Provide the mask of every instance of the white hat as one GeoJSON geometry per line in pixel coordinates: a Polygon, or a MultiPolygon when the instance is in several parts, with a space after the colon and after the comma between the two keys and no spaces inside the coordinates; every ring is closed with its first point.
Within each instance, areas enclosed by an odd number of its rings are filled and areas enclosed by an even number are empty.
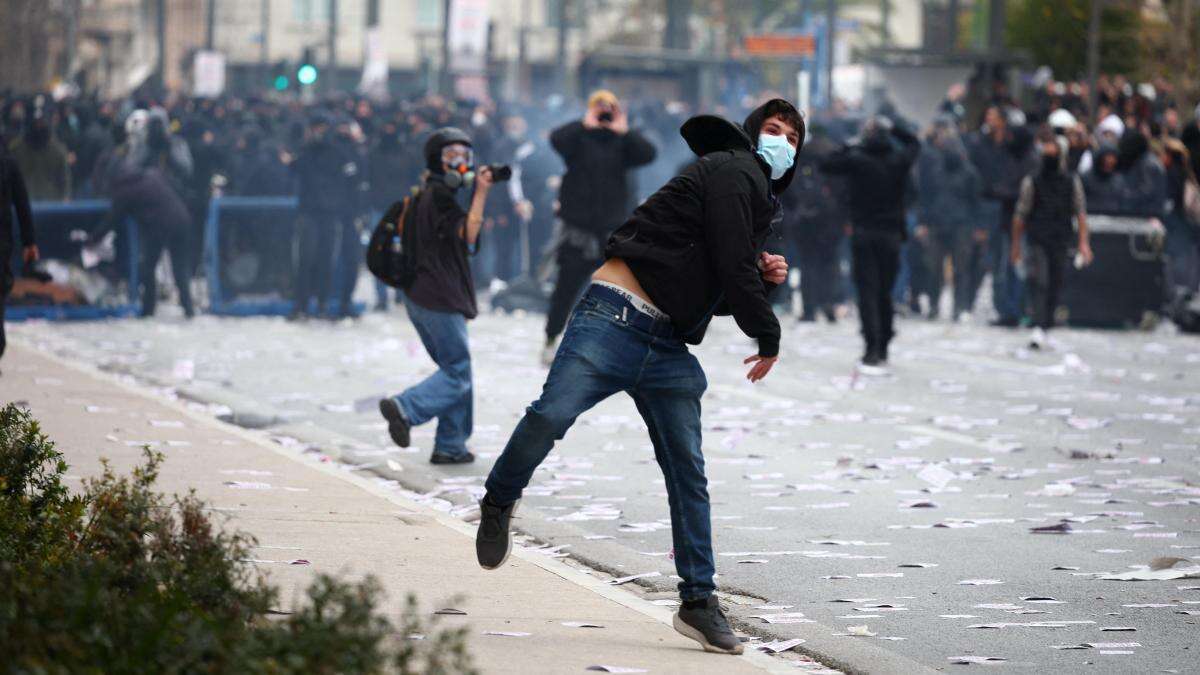
{"type": "Polygon", "coordinates": [[[1101,121],[1097,126],[1095,135],[1099,136],[1105,133],[1110,133],[1119,138],[1123,135],[1125,129],[1124,124],[1116,114],[1110,114],[1101,121]]]}
{"type": "Polygon", "coordinates": [[[1058,129],[1066,129],[1073,128],[1077,122],[1076,118],[1067,110],[1060,108],[1052,112],[1047,119],[1051,127],[1058,129]]]}

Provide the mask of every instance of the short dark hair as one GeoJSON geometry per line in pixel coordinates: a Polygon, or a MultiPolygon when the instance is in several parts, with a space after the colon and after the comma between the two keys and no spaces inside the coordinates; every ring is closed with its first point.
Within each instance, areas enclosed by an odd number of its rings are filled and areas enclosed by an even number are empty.
{"type": "Polygon", "coordinates": [[[763,121],[778,117],[797,131],[802,143],[806,135],[806,127],[804,119],[800,112],[790,103],[782,99],[773,99],[765,104],[763,111],[763,121]]]}

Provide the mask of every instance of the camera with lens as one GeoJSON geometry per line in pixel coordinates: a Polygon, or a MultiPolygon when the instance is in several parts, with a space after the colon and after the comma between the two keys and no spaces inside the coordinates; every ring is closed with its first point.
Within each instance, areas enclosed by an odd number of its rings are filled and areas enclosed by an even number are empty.
{"type": "Polygon", "coordinates": [[[489,168],[492,174],[493,182],[502,182],[510,180],[512,176],[512,168],[508,165],[490,165],[486,168],[489,168]]]}
{"type": "Polygon", "coordinates": [[[614,122],[614,113],[607,111],[597,114],[597,120],[601,123],[605,124],[614,122]]]}

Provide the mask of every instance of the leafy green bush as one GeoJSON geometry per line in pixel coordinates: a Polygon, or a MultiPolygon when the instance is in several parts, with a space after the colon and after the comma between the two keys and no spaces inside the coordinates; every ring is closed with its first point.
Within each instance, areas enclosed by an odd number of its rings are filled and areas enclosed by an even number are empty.
{"type": "Polygon", "coordinates": [[[378,611],[379,585],[373,578],[354,585],[323,575],[316,579],[292,614],[275,612],[279,592],[246,562],[254,540],[244,535],[223,533],[209,521],[202,502],[193,495],[169,498],[152,491],[163,456],[146,449],[146,461],[129,476],[116,476],[106,463],[101,477],[85,481],[83,494],[73,496],[60,480],[68,465],[26,411],[10,404],[0,410],[0,671],[19,673],[472,673],[463,630],[439,631],[421,620],[415,599],[410,595],[397,627],[378,611]]]}

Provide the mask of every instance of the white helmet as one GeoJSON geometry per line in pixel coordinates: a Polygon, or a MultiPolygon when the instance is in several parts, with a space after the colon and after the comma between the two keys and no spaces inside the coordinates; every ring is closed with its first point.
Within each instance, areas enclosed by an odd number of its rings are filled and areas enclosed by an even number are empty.
{"type": "Polygon", "coordinates": [[[1067,110],[1060,108],[1052,112],[1048,118],[1048,122],[1051,127],[1057,129],[1069,129],[1075,127],[1077,123],[1076,118],[1067,110]]]}

